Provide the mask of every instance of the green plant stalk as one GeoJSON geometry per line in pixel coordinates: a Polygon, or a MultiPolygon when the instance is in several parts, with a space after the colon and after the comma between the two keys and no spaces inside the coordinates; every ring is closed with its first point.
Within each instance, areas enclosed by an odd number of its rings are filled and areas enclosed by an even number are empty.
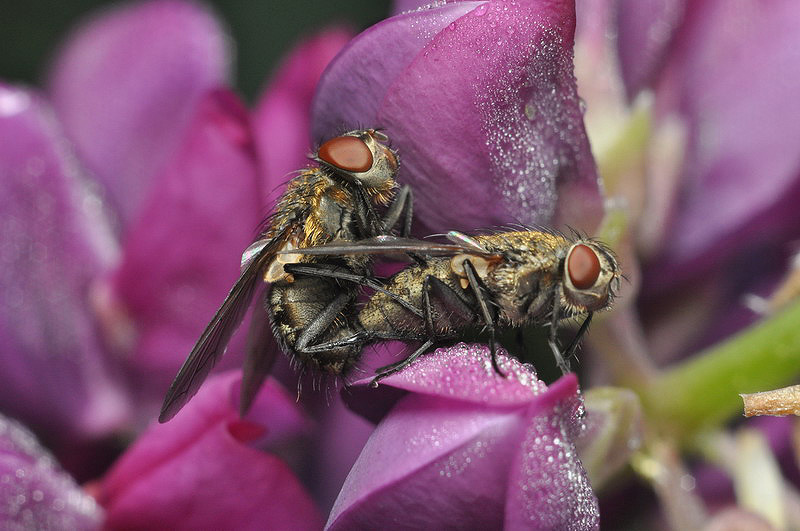
{"type": "Polygon", "coordinates": [[[800,302],[796,302],[780,312],[767,318],[727,340],[662,373],[646,387],[638,388],[649,422],[664,435],[675,437],[685,443],[700,432],[717,427],[735,415],[742,413],[742,402],[738,394],[768,390],[794,383],[800,373],[800,302]]]}

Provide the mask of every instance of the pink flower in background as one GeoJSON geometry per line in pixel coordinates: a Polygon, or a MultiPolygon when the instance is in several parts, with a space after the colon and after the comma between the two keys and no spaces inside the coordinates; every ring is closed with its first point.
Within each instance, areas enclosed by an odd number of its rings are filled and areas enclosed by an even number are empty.
{"type": "Polygon", "coordinates": [[[0,98],[4,103],[0,126],[4,152],[0,158],[7,236],[2,250],[4,291],[18,294],[0,302],[1,360],[8,379],[0,398],[3,408],[54,440],[98,438],[151,417],[156,402],[207,320],[236,277],[239,252],[248,242],[261,214],[257,161],[246,111],[224,87],[228,60],[226,38],[215,19],[203,8],[191,3],[166,1],[125,6],[105,12],[74,32],[55,59],[48,91],[52,105],[33,89],[3,85],[0,98]],[[151,405],[132,409],[133,400],[151,405]]]}
{"type": "MultiPolygon", "coordinates": [[[[54,61],[47,96],[29,88],[0,84],[0,185],[4,235],[0,258],[5,263],[0,311],[0,360],[5,376],[0,408],[29,424],[83,478],[100,473],[109,452],[102,438],[131,432],[152,421],[169,382],[237,276],[241,251],[250,241],[268,208],[267,196],[289,177],[274,161],[293,152],[295,169],[305,164],[309,129],[307,115],[313,86],[325,63],[347,40],[346,31],[333,30],[306,44],[305,54],[318,62],[289,80],[281,108],[296,112],[280,121],[274,113],[256,120],[255,134],[248,112],[226,85],[230,60],[228,40],[212,13],[192,2],[161,1],[121,6],[101,13],[73,32],[54,61]],[[305,91],[290,91],[305,84],[305,91]]],[[[279,527],[318,529],[322,522],[312,502],[282,459],[262,452],[264,444],[285,446],[289,434],[297,435],[297,411],[271,383],[264,389],[252,414],[240,422],[235,414],[238,380],[231,375],[196,398],[196,405],[169,425],[151,428],[115,466],[112,473],[94,490],[107,508],[106,526],[163,525],[171,517],[175,522],[262,527],[267,520],[279,527]]],[[[90,520],[98,525],[103,513],[95,508],[90,520]]],[[[35,486],[24,495],[39,497],[35,486]]]]}
{"type": "Polygon", "coordinates": [[[293,398],[271,381],[266,384],[246,417],[238,417],[241,376],[240,371],[231,371],[211,378],[184,410],[169,423],[151,425],[118,461],[95,489],[99,500],[106,510],[106,527],[119,529],[169,527],[174,529],[223,528],[248,529],[319,529],[322,522],[313,502],[287,465],[279,458],[260,449],[285,445],[305,429],[306,421],[295,406],[293,398]]]}
{"type": "Polygon", "coordinates": [[[15,421],[0,415],[0,521],[5,529],[72,529],[78,531],[100,529],[104,513],[95,500],[80,488],[71,477],[61,469],[52,455],[38,443],[35,436],[15,421]]]}

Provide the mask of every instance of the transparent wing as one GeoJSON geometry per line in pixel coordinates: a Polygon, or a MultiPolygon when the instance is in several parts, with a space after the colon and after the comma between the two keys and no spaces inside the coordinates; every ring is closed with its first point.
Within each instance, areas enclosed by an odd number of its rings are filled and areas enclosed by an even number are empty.
{"type": "MultiPolygon", "coordinates": [[[[264,306],[264,301],[257,301],[252,316],[247,338],[240,397],[239,412],[242,417],[248,412],[264,380],[270,372],[275,361],[282,351],[274,335],[269,317],[264,306]]],[[[261,289],[258,299],[263,297],[267,291],[261,289]]]]}
{"type": "Polygon", "coordinates": [[[475,253],[475,248],[457,244],[446,244],[395,236],[384,235],[354,242],[338,242],[299,249],[293,249],[289,252],[293,253],[311,255],[343,255],[366,254],[387,254],[408,253],[431,256],[448,256],[464,252],[475,253]]]}
{"type": "Polygon", "coordinates": [[[167,392],[159,417],[161,423],[168,421],[182,408],[197,391],[211,370],[224,353],[226,347],[232,335],[243,319],[258,285],[261,271],[283,244],[285,234],[289,231],[285,230],[260,249],[257,255],[247,261],[239,278],[193,348],[167,392]]]}

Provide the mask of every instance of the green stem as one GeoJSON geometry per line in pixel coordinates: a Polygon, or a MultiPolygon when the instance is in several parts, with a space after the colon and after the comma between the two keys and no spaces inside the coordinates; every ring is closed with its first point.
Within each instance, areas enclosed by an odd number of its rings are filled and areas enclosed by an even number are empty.
{"type": "Polygon", "coordinates": [[[772,389],[795,382],[800,372],[800,301],[785,309],[725,341],[662,373],[648,385],[638,389],[650,421],[661,430],[684,441],[705,430],[716,427],[743,410],[739,394],[772,389]]]}

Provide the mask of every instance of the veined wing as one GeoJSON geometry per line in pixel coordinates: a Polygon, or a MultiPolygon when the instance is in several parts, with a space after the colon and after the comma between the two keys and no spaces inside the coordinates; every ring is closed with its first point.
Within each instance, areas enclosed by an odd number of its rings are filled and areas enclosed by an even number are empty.
{"type": "Polygon", "coordinates": [[[289,231],[287,227],[264,245],[256,254],[243,261],[243,268],[239,278],[193,348],[167,392],[159,417],[159,422],[163,423],[172,418],[189,400],[195,394],[217,362],[222,356],[231,337],[243,319],[258,285],[263,268],[269,263],[283,245],[289,231]]]}
{"type": "Polygon", "coordinates": [[[353,242],[338,242],[292,250],[287,252],[309,255],[348,255],[371,254],[391,254],[406,253],[430,256],[449,256],[461,253],[476,253],[475,248],[459,244],[446,244],[388,235],[384,235],[353,242]]]}

